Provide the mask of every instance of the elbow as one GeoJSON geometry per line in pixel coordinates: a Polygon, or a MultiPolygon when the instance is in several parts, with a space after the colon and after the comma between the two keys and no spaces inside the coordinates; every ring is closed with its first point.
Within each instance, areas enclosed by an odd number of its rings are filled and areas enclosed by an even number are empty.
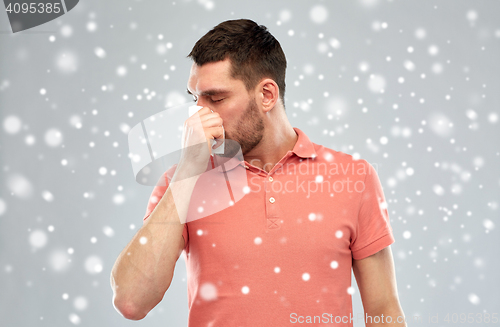
{"type": "Polygon", "coordinates": [[[146,317],[147,314],[148,313],[138,309],[138,307],[131,302],[118,299],[114,296],[113,303],[113,304],[116,310],[125,318],[131,320],[141,320],[146,317]]]}
{"type": "Polygon", "coordinates": [[[118,286],[116,283],[113,272],[110,275],[110,281],[111,287],[113,291],[113,297],[112,302],[114,307],[117,312],[121,314],[125,318],[131,320],[141,320],[147,315],[147,311],[145,314],[139,310],[137,306],[129,299],[118,295],[122,293],[118,291],[118,286]]]}
{"type": "MultiPolygon", "coordinates": [[[[112,302],[115,310],[125,318],[131,320],[141,320],[146,317],[149,312],[162,300],[163,296],[162,294],[149,291],[143,287],[138,289],[136,285],[131,288],[129,287],[120,287],[115,280],[115,275],[112,273],[110,277],[111,287],[113,291],[113,297],[112,302]]],[[[141,284],[140,282],[135,284],[141,284]]],[[[125,286],[127,283],[123,283],[125,286]]]]}

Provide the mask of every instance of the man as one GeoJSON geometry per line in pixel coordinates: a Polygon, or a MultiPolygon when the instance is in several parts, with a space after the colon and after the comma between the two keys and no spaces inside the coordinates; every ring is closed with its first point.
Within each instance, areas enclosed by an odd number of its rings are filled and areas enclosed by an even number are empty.
{"type": "Polygon", "coordinates": [[[115,306],[127,319],[140,320],[161,301],[172,280],[175,263],[185,249],[188,277],[189,326],[287,326],[295,323],[352,326],[354,320],[366,320],[366,326],[406,326],[398,298],[392,255],[389,245],[394,242],[381,185],[373,166],[364,160],[354,160],[351,155],[329,149],[311,142],[304,132],[291,126],[286,116],[284,104],[286,59],[278,41],[263,27],[250,20],[223,21],[198,41],[189,55],[193,62],[188,83],[188,91],[202,108],[184,123],[183,141],[184,149],[174,174],[170,172],[163,177],[165,185],[157,185],[153,191],[144,219],[144,224],[117,259],[111,275],[115,306]],[[247,194],[240,200],[222,211],[197,220],[190,220],[190,200],[200,176],[211,159],[210,139],[223,139],[239,142],[245,160],[226,168],[228,173],[244,168],[248,181],[247,194]],[[359,287],[366,316],[352,318],[351,285],[351,268],[354,272],[359,287]],[[208,145],[194,151],[190,150],[201,141],[208,145]]]}

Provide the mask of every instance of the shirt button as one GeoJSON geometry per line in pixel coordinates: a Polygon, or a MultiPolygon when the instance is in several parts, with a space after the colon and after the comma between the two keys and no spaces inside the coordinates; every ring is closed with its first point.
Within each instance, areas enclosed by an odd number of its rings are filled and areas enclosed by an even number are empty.
{"type": "Polygon", "coordinates": [[[272,182],[273,180],[273,179],[270,175],[269,177],[269,181],[272,182]]]}
{"type": "Polygon", "coordinates": [[[268,200],[272,203],[276,202],[275,201],[274,197],[272,197],[268,200]]]}

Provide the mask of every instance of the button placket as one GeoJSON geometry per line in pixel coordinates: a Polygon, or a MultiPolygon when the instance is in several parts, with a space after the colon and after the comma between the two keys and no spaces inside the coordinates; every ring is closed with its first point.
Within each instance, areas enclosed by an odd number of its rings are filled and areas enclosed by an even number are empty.
{"type": "Polygon", "coordinates": [[[278,198],[276,193],[272,191],[273,180],[274,180],[272,176],[268,176],[264,181],[265,182],[266,198],[266,212],[267,216],[266,223],[266,229],[280,229],[280,218],[279,214],[280,212],[278,202],[277,203],[278,198]]]}

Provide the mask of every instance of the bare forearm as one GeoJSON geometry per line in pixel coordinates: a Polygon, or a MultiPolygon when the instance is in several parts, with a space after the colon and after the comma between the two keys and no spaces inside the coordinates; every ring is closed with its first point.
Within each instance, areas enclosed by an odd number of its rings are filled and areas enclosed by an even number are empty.
{"type": "Polygon", "coordinates": [[[367,327],[389,327],[387,326],[396,327],[406,327],[407,325],[405,321],[404,313],[399,303],[383,308],[374,310],[365,310],[364,320],[367,327]]]}
{"type": "Polygon", "coordinates": [[[116,261],[111,274],[111,283],[114,293],[114,303],[118,310],[128,319],[141,319],[160,302],[171,283],[176,262],[182,251],[180,243],[182,239],[183,224],[193,189],[197,178],[189,178],[176,182],[172,182],[145,223],[121,253],[116,261]]]}
{"type": "Polygon", "coordinates": [[[139,320],[148,313],[159,302],[170,285],[173,276],[173,272],[178,255],[178,240],[182,233],[183,226],[179,223],[154,224],[152,214],[150,222],[146,222],[119,256],[112,270],[111,282],[114,293],[114,304],[127,318],[132,319],[139,313],[139,320]],[[146,240],[146,244],[141,244],[146,240]]]}

